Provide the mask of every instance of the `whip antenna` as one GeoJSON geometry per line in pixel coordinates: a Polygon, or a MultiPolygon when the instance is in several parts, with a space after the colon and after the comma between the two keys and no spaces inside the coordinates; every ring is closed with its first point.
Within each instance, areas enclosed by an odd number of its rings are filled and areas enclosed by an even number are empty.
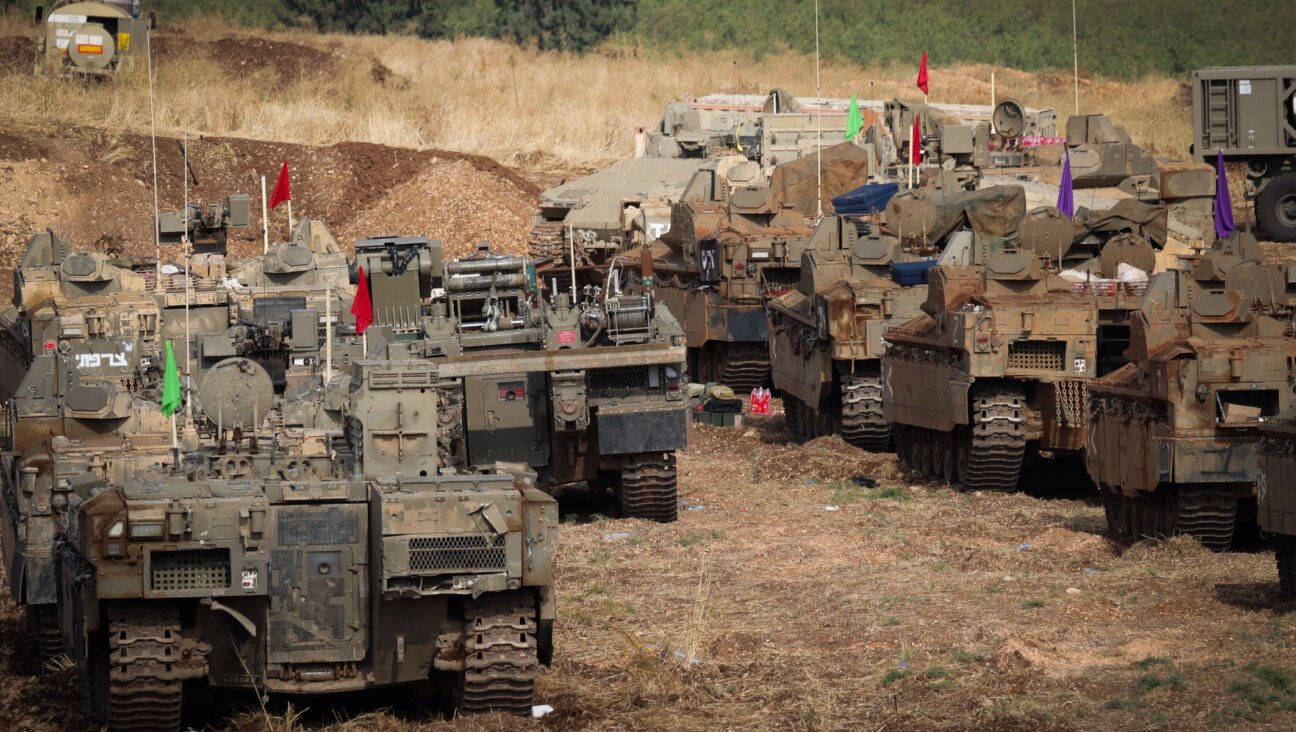
{"type": "Polygon", "coordinates": [[[819,0],[815,1],[815,66],[816,88],[816,114],[817,140],[816,150],[817,162],[817,218],[823,218],[822,193],[823,174],[822,167],[822,102],[820,80],[820,45],[819,22],[819,0]]]}
{"type": "Polygon", "coordinates": [[[149,115],[150,119],[152,160],[154,223],[155,255],[155,286],[161,283],[161,262],[160,229],[158,218],[159,210],[157,146],[156,141],[156,116],[155,116],[151,43],[148,43],[146,53],[148,78],[149,115]]]}

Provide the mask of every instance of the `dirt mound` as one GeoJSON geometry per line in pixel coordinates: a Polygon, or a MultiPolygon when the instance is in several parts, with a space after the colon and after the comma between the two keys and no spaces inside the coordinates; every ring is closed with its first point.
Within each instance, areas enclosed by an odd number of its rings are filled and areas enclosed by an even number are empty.
{"type": "Polygon", "coordinates": [[[36,57],[36,50],[37,42],[35,38],[24,36],[1,36],[0,41],[0,74],[15,73],[31,73],[36,57]]]}
{"type": "MultiPolygon", "coordinates": [[[[324,219],[345,246],[359,238],[389,233],[422,234],[445,240],[456,251],[464,251],[482,237],[504,251],[521,251],[537,193],[536,187],[503,165],[483,157],[436,150],[408,150],[367,143],[348,142],[327,146],[310,146],[220,137],[189,139],[188,198],[192,201],[216,202],[231,193],[247,193],[255,199],[252,227],[232,236],[230,250],[236,255],[258,254],[261,248],[260,175],[272,186],[282,161],[290,164],[294,216],[324,219]]],[[[147,135],[80,128],[37,130],[17,128],[0,133],[0,264],[12,266],[32,232],[50,226],[78,247],[87,247],[105,232],[123,236],[128,254],[152,254],[153,167],[152,142],[147,135]]],[[[184,154],[179,140],[157,138],[159,206],[163,210],[179,209],[185,196],[184,154]]],[[[269,214],[271,240],[283,240],[288,226],[286,205],[269,214]]],[[[12,285],[5,278],[0,285],[6,293],[12,285]]]]}
{"type": "Polygon", "coordinates": [[[250,36],[237,35],[225,36],[213,41],[203,41],[181,33],[169,34],[153,38],[155,57],[169,60],[195,54],[199,54],[213,60],[227,73],[234,75],[246,75],[265,71],[277,76],[276,85],[282,87],[292,85],[307,77],[333,74],[342,58],[330,51],[303,44],[250,36]]]}
{"type": "Polygon", "coordinates": [[[435,172],[418,175],[390,191],[375,205],[366,208],[335,233],[347,241],[383,234],[415,234],[443,240],[448,257],[469,255],[479,240],[487,240],[494,251],[502,253],[525,253],[533,198],[517,188],[512,182],[481,170],[465,160],[445,162],[435,161],[429,166],[435,172]]]}

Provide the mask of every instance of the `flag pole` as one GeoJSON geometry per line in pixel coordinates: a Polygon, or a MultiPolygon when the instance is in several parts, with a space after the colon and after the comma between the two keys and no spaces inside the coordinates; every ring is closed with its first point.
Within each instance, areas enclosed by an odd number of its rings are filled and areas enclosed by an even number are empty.
{"type": "Polygon", "coordinates": [[[326,384],[331,379],[332,371],[333,329],[331,310],[332,289],[331,286],[327,289],[326,296],[326,315],[325,319],[326,329],[326,349],[325,380],[326,384]]]}
{"type": "Polygon", "coordinates": [[[991,105],[990,104],[991,112],[990,122],[991,128],[991,133],[995,133],[995,120],[994,110],[996,106],[996,82],[995,73],[993,70],[991,73],[990,87],[991,105]]]}
{"type": "Polygon", "coordinates": [[[263,254],[268,254],[269,237],[268,230],[268,210],[266,188],[266,177],[262,174],[261,179],[262,207],[263,219],[263,254]]]}
{"type": "Polygon", "coordinates": [[[1073,72],[1075,95],[1075,114],[1080,115],[1079,89],[1078,68],[1078,49],[1076,11],[1076,1],[1072,0],[1073,32],[1073,72]]]}
{"type": "Polygon", "coordinates": [[[910,127],[910,142],[908,166],[908,181],[910,190],[914,187],[914,164],[915,146],[916,116],[914,125],[910,127]]]}
{"type": "Polygon", "coordinates": [[[289,197],[287,201],[288,229],[288,240],[292,240],[293,224],[293,219],[291,197],[289,197]]]}

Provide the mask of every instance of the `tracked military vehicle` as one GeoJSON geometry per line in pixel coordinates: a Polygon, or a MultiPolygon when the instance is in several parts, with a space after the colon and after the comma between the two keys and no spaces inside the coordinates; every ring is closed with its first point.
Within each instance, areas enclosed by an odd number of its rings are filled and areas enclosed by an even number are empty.
{"type": "Polygon", "coordinates": [[[1296,465],[1296,411],[1290,409],[1262,421],[1259,429],[1262,439],[1260,446],[1260,470],[1257,480],[1258,516],[1260,528],[1270,536],[1274,549],[1279,578],[1279,595],[1285,599],[1296,598],[1296,485],[1293,481],[1293,469],[1296,465]]]}
{"type": "Polygon", "coordinates": [[[109,78],[138,58],[144,60],[149,52],[149,33],[156,25],[156,16],[151,13],[146,17],[141,17],[139,0],[111,0],[82,2],[75,0],[60,0],[51,6],[47,15],[44,6],[36,6],[35,21],[46,29],[37,45],[36,74],[44,73],[109,78]]]}
{"type": "Polygon", "coordinates": [[[328,693],[396,685],[445,696],[461,711],[529,712],[537,664],[551,658],[553,607],[550,574],[558,520],[554,499],[535,489],[535,475],[522,466],[469,471],[442,461],[436,367],[427,361],[364,361],[359,349],[330,369],[329,344],[349,340],[350,324],[328,317],[338,273],[323,225],[305,221],[293,240],[251,263],[231,265],[262,292],[226,277],[220,290],[185,285],[189,318],[175,312],[172,276],[156,281],[157,262],[105,261],[95,253],[75,253],[49,232],[34,238],[17,272],[18,317],[32,335],[32,365],[10,402],[12,451],[22,456],[5,464],[2,535],[15,599],[36,611],[45,649],[65,651],[81,670],[83,704],[110,729],[178,729],[187,694],[202,689],[291,695],[328,693]],[[193,365],[174,424],[161,411],[163,344],[187,341],[193,365]],[[326,309],[288,308],[283,299],[312,297],[326,309]],[[293,246],[313,251],[313,264],[300,261],[293,246]]]}
{"type": "Polygon", "coordinates": [[[1130,363],[1088,384],[1088,441],[1085,458],[1089,474],[1101,492],[1110,531],[1123,538],[1158,538],[1187,533],[1217,552],[1229,548],[1239,519],[1248,520],[1254,507],[1255,483],[1260,466],[1258,426],[1294,405],[1290,384],[1296,344],[1290,329],[1291,304],[1287,270],[1266,263],[1251,236],[1235,232],[1231,240],[1218,243],[1215,250],[1192,261],[1187,269],[1162,272],[1152,280],[1141,306],[1130,320],[1130,363]]]}
{"type": "MultiPolygon", "coordinates": [[[[210,370],[231,356],[253,359],[272,376],[277,393],[290,393],[319,383],[331,365],[361,354],[344,335],[334,338],[323,325],[330,310],[335,329],[352,297],[346,260],[322,223],[304,219],[294,240],[276,245],[267,255],[228,267],[223,253],[215,249],[190,256],[188,270],[147,257],[128,257],[96,251],[73,251],[69,243],[48,230],[33,237],[14,271],[14,307],[4,314],[0,394],[6,401],[8,453],[1,459],[6,485],[52,481],[57,466],[50,457],[50,444],[83,439],[96,448],[122,450],[123,461],[142,466],[168,460],[170,441],[145,437],[157,430],[156,414],[136,408],[136,398],[158,399],[162,390],[164,342],[172,341],[178,364],[196,388],[210,370]]],[[[55,601],[51,541],[62,529],[65,508],[58,493],[5,492],[1,525],[11,593],[39,621],[43,650],[52,655],[60,648],[51,613],[55,601]]],[[[197,241],[209,241],[221,230],[246,225],[246,197],[232,196],[220,205],[196,207],[208,213],[202,220],[173,212],[159,217],[167,254],[182,258],[185,250],[175,246],[192,234],[206,233],[197,241]]]]}
{"type": "Polygon", "coordinates": [[[357,262],[373,295],[374,323],[365,333],[370,353],[392,358],[428,359],[436,366],[443,462],[461,470],[474,471],[502,461],[531,466],[545,490],[579,482],[609,486],[617,495],[624,515],[670,522],[678,517],[675,451],[685,446],[684,346],[679,324],[650,292],[638,286],[617,262],[603,274],[581,270],[561,283],[554,272],[547,293],[541,293],[523,257],[494,255],[485,245],[472,258],[445,260],[439,243],[419,237],[389,237],[357,242],[357,262]]]}
{"type": "Polygon", "coordinates": [[[915,318],[927,296],[927,274],[952,236],[962,241],[971,237],[1004,236],[1017,230],[1018,189],[997,187],[976,192],[923,190],[903,193],[887,202],[886,223],[835,216],[823,218],[804,247],[797,287],[768,301],[769,346],[774,386],[782,392],[789,428],[799,440],[836,433],[853,445],[872,451],[889,450],[890,430],[883,412],[881,361],[887,347],[886,332],[892,326],[915,318]],[[895,234],[908,229],[903,238],[895,234]]]}
{"type": "Polygon", "coordinates": [[[822,100],[814,107],[777,88],[755,105],[747,98],[727,105],[719,98],[669,103],[657,128],[640,136],[636,157],[572,181],[567,181],[541,194],[539,211],[534,215],[529,250],[532,258],[561,262],[574,256],[577,263],[601,265],[616,253],[660,239],[672,225],[671,205],[679,200],[695,171],[709,160],[740,154],[754,163],[766,180],[778,165],[798,160],[817,152],[821,140],[842,141],[845,128],[845,100],[822,100]]]}
{"type": "Polygon", "coordinates": [[[922,472],[971,489],[1010,490],[1017,486],[1024,459],[1077,453],[1085,447],[1086,387],[1089,381],[1121,365],[1128,340],[1128,315],[1142,301],[1138,283],[1119,280],[1122,271],[1150,272],[1154,266],[1154,248],[1165,241],[1165,209],[1129,201],[1108,212],[1081,212],[1078,233],[1056,209],[1039,209],[1024,218],[1015,236],[974,241],[965,266],[940,266],[930,270],[928,293],[921,316],[888,331],[889,348],[883,358],[884,406],[901,461],[922,472]]]}
{"type": "Polygon", "coordinates": [[[650,272],[662,302],[682,321],[687,342],[689,373],[694,380],[719,382],[744,392],[769,381],[768,333],[764,302],[772,293],[788,289],[796,282],[805,244],[813,231],[802,212],[783,207],[769,186],[759,183],[759,175],[752,163],[742,162],[732,166],[711,164],[696,172],[680,202],[673,207],[671,230],[638,258],[645,273],[650,272]]]}

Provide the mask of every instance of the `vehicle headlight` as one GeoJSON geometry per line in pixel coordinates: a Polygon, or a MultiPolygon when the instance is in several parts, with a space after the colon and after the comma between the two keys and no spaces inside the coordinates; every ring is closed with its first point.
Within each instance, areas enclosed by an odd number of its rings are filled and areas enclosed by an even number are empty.
{"type": "Polygon", "coordinates": [[[122,538],[126,532],[126,521],[123,519],[119,519],[111,524],[107,530],[106,536],[110,538],[122,538]]]}
{"type": "Polygon", "coordinates": [[[163,535],[163,524],[160,522],[143,522],[139,523],[133,522],[129,526],[129,536],[133,539],[160,539],[163,535]]]}

